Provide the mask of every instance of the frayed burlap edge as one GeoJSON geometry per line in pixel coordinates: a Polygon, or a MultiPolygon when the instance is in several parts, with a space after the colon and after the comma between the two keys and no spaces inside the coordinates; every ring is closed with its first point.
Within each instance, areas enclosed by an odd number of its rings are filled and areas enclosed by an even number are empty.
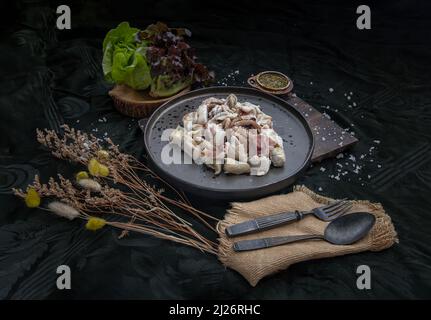
{"type": "MultiPolygon", "coordinates": [[[[362,204],[367,206],[371,209],[370,213],[374,214],[376,218],[376,224],[370,232],[371,244],[369,247],[364,250],[379,251],[386,249],[399,242],[398,236],[393,224],[389,215],[387,215],[383,207],[380,203],[375,203],[365,200],[351,200],[352,204],[362,204]]],[[[235,216],[243,213],[243,203],[239,202],[233,202],[224,219],[217,224],[216,228],[218,232],[219,236],[218,258],[225,267],[229,267],[228,261],[232,243],[224,236],[224,231],[226,227],[236,222],[235,216]]],[[[334,199],[320,195],[312,191],[303,185],[298,185],[293,187],[293,192],[302,192],[307,195],[316,202],[320,203],[323,205],[327,204],[334,200],[334,199]]],[[[250,279],[246,278],[252,286],[255,286],[261,278],[254,279],[250,279]]],[[[317,256],[314,258],[324,258],[328,256],[322,255],[321,257],[317,256]]],[[[291,263],[293,264],[302,261],[300,260],[291,263]]],[[[284,195],[282,195],[272,197],[279,197],[284,195]]],[[[286,268],[280,268],[279,271],[286,268]]],[[[253,269],[253,265],[249,267],[253,269]]]]}

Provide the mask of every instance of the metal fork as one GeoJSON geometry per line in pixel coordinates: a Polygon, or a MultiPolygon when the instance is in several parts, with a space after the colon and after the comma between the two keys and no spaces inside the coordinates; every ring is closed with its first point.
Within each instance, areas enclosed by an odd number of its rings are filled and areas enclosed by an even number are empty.
{"type": "Polygon", "coordinates": [[[316,208],[310,211],[300,211],[288,212],[266,216],[250,220],[227,227],[225,231],[228,236],[231,237],[248,234],[270,229],[296,221],[302,220],[304,216],[312,214],[319,219],[325,221],[331,221],[349,211],[352,205],[349,201],[341,200],[332,203],[328,205],[316,208]]]}

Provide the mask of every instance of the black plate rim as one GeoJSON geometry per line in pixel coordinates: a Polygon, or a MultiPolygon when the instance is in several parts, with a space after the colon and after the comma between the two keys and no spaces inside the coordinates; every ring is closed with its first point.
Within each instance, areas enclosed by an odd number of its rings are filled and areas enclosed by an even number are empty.
{"type": "Polygon", "coordinates": [[[209,192],[217,192],[210,197],[223,199],[232,198],[251,198],[246,193],[261,194],[259,193],[267,194],[272,192],[264,192],[269,187],[279,190],[290,185],[307,169],[311,162],[311,158],[315,147],[315,140],[311,128],[303,115],[285,100],[278,97],[256,89],[248,87],[234,86],[214,86],[212,87],[202,88],[194,90],[168,101],[163,104],[152,113],[145,125],[144,134],[144,146],[149,159],[160,175],[170,181],[177,185],[181,185],[184,190],[194,194],[203,195],[209,192]],[[293,113],[296,118],[300,120],[308,134],[310,143],[310,147],[306,158],[304,162],[291,176],[277,182],[266,184],[256,188],[256,187],[236,189],[208,188],[177,179],[175,176],[159,167],[150,150],[147,139],[149,135],[148,133],[155,119],[167,106],[196,95],[203,94],[224,92],[230,90],[243,91],[244,94],[250,93],[259,95],[265,98],[274,100],[284,107],[287,106],[288,110],[293,113]],[[230,196],[232,195],[240,195],[238,196],[230,196]]]}

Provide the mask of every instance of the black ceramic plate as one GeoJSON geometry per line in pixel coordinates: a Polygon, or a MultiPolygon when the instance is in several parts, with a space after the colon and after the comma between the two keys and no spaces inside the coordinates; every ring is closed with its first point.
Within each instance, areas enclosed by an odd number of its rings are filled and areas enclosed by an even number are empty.
{"type": "Polygon", "coordinates": [[[211,87],[190,92],[166,103],[156,110],[149,119],[144,130],[144,138],[146,150],[152,163],[160,175],[178,188],[204,197],[233,200],[257,198],[277,191],[292,184],[306,169],[309,165],[314,145],[312,132],[303,116],[285,101],[276,97],[251,88],[233,87],[211,87]],[[202,165],[194,164],[164,164],[161,159],[162,150],[168,142],[162,141],[161,137],[164,130],[170,128],[175,129],[178,124],[182,125],[182,118],[184,114],[196,109],[204,99],[210,97],[225,98],[231,93],[235,94],[239,101],[246,101],[261,106],[262,111],[273,117],[273,125],[275,130],[283,138],[286,157],[285,167],[279,168],[271,167],[267,175],[258,177],[259,176],[240,175],[236,176],[223,174],[214,177],[213,171],[202,165]]]}

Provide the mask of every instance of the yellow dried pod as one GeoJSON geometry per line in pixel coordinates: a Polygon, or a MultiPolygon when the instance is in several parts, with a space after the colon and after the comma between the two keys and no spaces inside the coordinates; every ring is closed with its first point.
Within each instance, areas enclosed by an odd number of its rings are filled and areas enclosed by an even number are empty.
{"type": "Polygon", "coordinates": [[[109,155],[108,151],[102,149],[97,152],[97,158],[100,160],[107,160],[109,157],[109,155]]]}
{"type": "Polygon", "coordinates": [[[100,164],[97,160],[96,158],[93,158],[89,161],[88,166],[88,170],[91,175],[95,176],[99,176],[99,170],[100,164]]]}
{"type": "Polygon", "coordinates": [[[38,207],[40,205],[41,199],[39,195],[35,189],[33,188],[29,188],[25,197],[25,202],[27,206],[27,207],[32,208],[38,207]]]}
{"type": "Polygon", "coordinates": [[[100,229],[106,224],[106,220],[105,220],[101,218],[94,217],[90,217],[87,222],[85,226],[87,230],[95,231],[100,229]]]}
{"type": "Polygon", "coordinates": [[[108,167],[102,164],[99,164],[99,175],[103,177],[107,177],[108,176],[110,172],[108,167]]]}
{"type": "Polygon", "coordinates": [[[77,173],[76,176],[76,181],[78,181],[78,182],[83,179],[88,179],[89,177],[88,173],[85,171],[81,171],[77,173]]]}

